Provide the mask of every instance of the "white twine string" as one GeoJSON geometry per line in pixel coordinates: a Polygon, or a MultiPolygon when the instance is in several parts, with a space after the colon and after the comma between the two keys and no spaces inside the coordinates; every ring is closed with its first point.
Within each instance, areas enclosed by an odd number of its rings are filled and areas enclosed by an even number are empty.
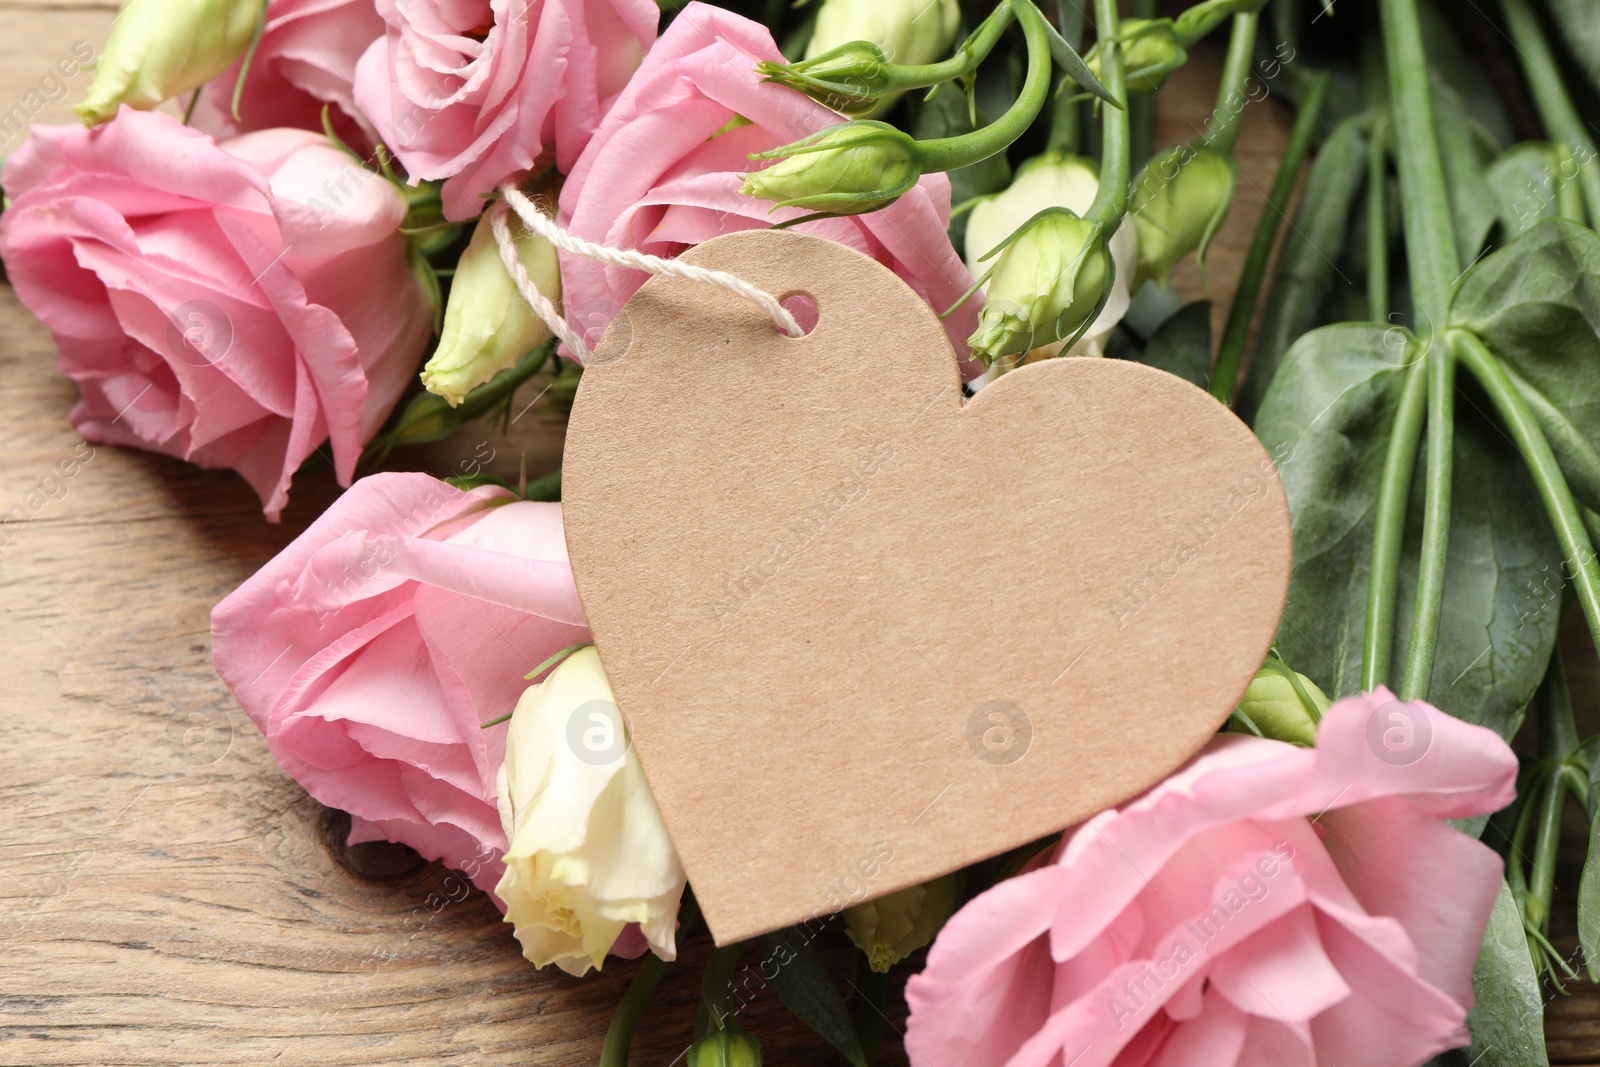
{"type": "Polygon", "coordinates": [[[774,296],[727,272],[704,268],[628,249],[618,249],[583,240],[560,227],[510,181],[499,187],[503,200],[491,211],[490,222],[502,261],[529,306],[581,362],[587,362],[590,352],[585,342],[531,280],[519,254],[505,216],[514,210],[526,228],[557,248],[605,264],[712,285],[758,305],[781,331],[791,337],[801,337],[805,332],[794,317],[774,296]]]}

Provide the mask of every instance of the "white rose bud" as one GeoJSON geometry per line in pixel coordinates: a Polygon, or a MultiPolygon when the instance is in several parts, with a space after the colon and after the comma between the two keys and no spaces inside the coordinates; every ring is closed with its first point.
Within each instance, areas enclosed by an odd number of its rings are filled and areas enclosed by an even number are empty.
{"type": "Polygon", "coordinates": [[[677,912],[687,880],[630,742],[596,651],[590,646],[568,657],[541,683],[526,690],[511,718],[497,787],[501,819],[510,844],[504,856],[506,870],[496,888],[527,958],[540,967],[551,963],[576,976],[598,967],[627,924],[637,923],[651,949],[663,959],[674,959],[677,912]]]}

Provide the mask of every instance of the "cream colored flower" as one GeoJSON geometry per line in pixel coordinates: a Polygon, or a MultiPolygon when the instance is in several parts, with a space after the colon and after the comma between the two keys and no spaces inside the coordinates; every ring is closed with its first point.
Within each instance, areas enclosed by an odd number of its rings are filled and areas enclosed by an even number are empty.
{"type": "Polygon", "coordinates": [[[961,20],[959,0],[824,0],[817,13],[815,28],[804,57],[810,59],[837,47],[855,41],[866,41],[877,46],[889,62],[905,66],[929,64],[943,57],[953,42],[961,20]]]}
{"type": "MultiPolygon", "coordinates": [[[[517,363],[521,357],[551,337],[551,331],[524,300],[502,262],[487,213],[476,226],[468,246],[459,259],[447,303],[439,344],[420,375],[425,388],[456,407],[470,390],[517,363]]],[[[538,291],[559,307],[561,284],[556,250],[549,242],[513,222],[512,227],[520,257],[538,291]]]]}
{"type": "Polygon", "coordinates": [[[930,943],[955,910],[961,896],[962,874],[957,872],[926,883],[906,888],[869,902],[847,908],[843,913],[848,936],[866,956],[872,970],[883,973],[918,949],[930,943]]]}
{"type": "Polygon", "coordinates": [[[676,918],[686,878],[649,789],[595,650],[590,646],[572,655],[520,698],[508,729],[505,761],[499,774],[498,795],[502,824],[510,844],[504,856],[506,870],[496,888],[527,958],[540,967],[551,963],[576,976],[598,967],[626,925],[637,922],[652,951],[664,959],[674,959],[676,918]]]}
{"type": "MultiPolygon", "coordinates": [[[[1065,208],[1080,216],[1090,208],[1099,186],[1095,170],[1083,159],[1062,153],[1045,153],[1021,164],[1009,188],[978,203],[970,212],[965,241],[965,259],[975,277],[980,276],[994,264],[994,256],[983,262],[978,261],[1041,210],[1052,207],[1065,208]]],[[[1131,299],[1129,285],[1137,265],[1137,240],[1132,225],[1122,224],[1109,242],[1116,277],[1104,307],[1068,355],[1102,355],[1105,338],[1126,313],[1131,299]]],[[[1059,341],[1032,350],[1031,358],[1060,354],[1064,343],[1059,341]]]]}

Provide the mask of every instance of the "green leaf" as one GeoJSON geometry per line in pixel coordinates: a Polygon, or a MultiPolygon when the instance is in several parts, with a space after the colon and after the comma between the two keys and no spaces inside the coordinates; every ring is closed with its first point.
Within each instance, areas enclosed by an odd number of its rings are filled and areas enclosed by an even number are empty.
{"type": "Polygon", "coordinates": [[[1365,118],[1358,116],[1339,123],[1313,161],[1293,224],[1284,239],[1270,291],[1264,303],[1247,373],[1238,394],[1236,408],[1246,421],[1253,421],[1288,347],[1319,323],[1321,310],[1332,288],[1359,194],[1365,184],[1368,143],[1365,118]]]}
{"type": "Polygon", "coordinates": [[[1577,910],[1578,935],[1584,963],[1592,981],[1600,982],[1600,817],[1600,745],[1600,734],[1585,739],[1579,747],[1577,755],[1585,770],[1589,783],[1588,795],[1584,800],[1587,813],[1591,821],[1589,845],[1579,883],[1577,910]]]}
{"type": "Polygon", "coordinates": [[[1211,301],[1199,300],[1185,305],[1162,322],[1140,353],[1134,357],[1137,361],[1169,372],[1203,389],[1208,386],[1211,348],[1211,301]]]}
{"type": "Polygon", "coordinates": [[[769,983],[779,1001],[856,1067],[866,1067],[867,1061],[849,1012],[806,935],[797,927],[789,927],[764,936],[760,940],[761,958],[776,963],[776,974],[769,983]]]}
{"type": "Polygon", "coordinates": [[[1451,325],[1474,331],[1501,360],[1528,402],[1545,433],[1575,496],[1592,510],[1600,510],[1600,238],[1591,230],[1560,219],[1551,219],[1538,224],[1508,246],[1485,257],[1463,276],[1451,306],[1451,325]]]}
{"type": "Polygon", "coordinates": [[[1089,68],[1077,51],[1047,20],[1040,20],[1047,31],[1052,60],[1075,84],[1114,107],[1121,108],[1125,105],[1111,94],[1089,68]]]}
{"type": "Polygon", "coordinates": [[[1502,882],[1475,966],[1473,980],[1477,1003],[1467,1017],[1472,1043],[1462,1058],[1476,1067],[1548,1067],[1549,1062],[1544,1041],[1542,996],[1538,977],[1534,969],[1520,915],[1508,886],[1502,882]]]}
{"type": "MultiPolygon", "coordinates": [[[[1578,934],[1584,962],[1592,981],[1600,981],[1600,818],[1591,824],[1588,850],[1580,878],[1577,908],[1578,934]]],[[[1591,790],[1595,786],[1592,779],[1591,790]]]]}
{"type": "Polygon", "coordinates": [[[1552,145],[1542,142],[1525,142],[1513,146],[1502,153],[1492,162],[1485,173],[1486,180],[1499,205],[1499,219],[1505,239],[1515,238],[1545,219],[1556,217],[1556,195],[1553,178],[1555,173],[1552,145]]]}
{"type": "MultiPolygon", "coordinates": [[[[1336,699],[1358,692],[1375,513],[1384,462],[1402,384],[1401,368],[1415,339],[1405,332],[1368,323],[1321,328],[1305,336],[1289,351],[1256,420],[1256,432],[1277,463],[1289,502],[1294,530],[1294,561],[1289,599],[1278,636],[1279,654],[1336,699]]],[[[1551,574],[1559,574],[1561,555],[1521,459],[1477,410],[1487,404],[1458,402],[1453,462],[1455,478],[1441,627],[1428,699],[1444,710],[1509,737],[1542,676],[1554,641],[1560,602],[1538,594],[1551,574]]],[[[1399,662],[1408,644],[1420,551],[1420,497],[1412,502],[1401,561],[1394,655],[1399,662]]]]}

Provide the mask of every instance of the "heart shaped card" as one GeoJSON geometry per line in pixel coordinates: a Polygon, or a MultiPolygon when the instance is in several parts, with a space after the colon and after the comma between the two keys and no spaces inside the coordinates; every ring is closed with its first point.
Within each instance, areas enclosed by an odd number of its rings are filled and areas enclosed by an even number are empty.
{"type": "Polygon", "coordinates": [[[732,273],[775,295],[805,294],[819,315],[806,337],[787,338],[750,302],[706,284],[656,276],[623,307],[590,360],[572,412],[563,466],[564,522],[578,591],[641,763],[715,938],[723,945],[926,880],[1070,826],[1149,787],[1194,754],[1228,716],[1269,649],[1287,594],[1292,549],[1287,506],[1272,463],[1248,428],[1206,393],[1167,373],[1119,359],[1064,358],[1021,367],[964,400],[955,357],[935,314],[891,271],[840,243],[765,229],[720,237],[685,253],[684,261],[732,273]]]}

